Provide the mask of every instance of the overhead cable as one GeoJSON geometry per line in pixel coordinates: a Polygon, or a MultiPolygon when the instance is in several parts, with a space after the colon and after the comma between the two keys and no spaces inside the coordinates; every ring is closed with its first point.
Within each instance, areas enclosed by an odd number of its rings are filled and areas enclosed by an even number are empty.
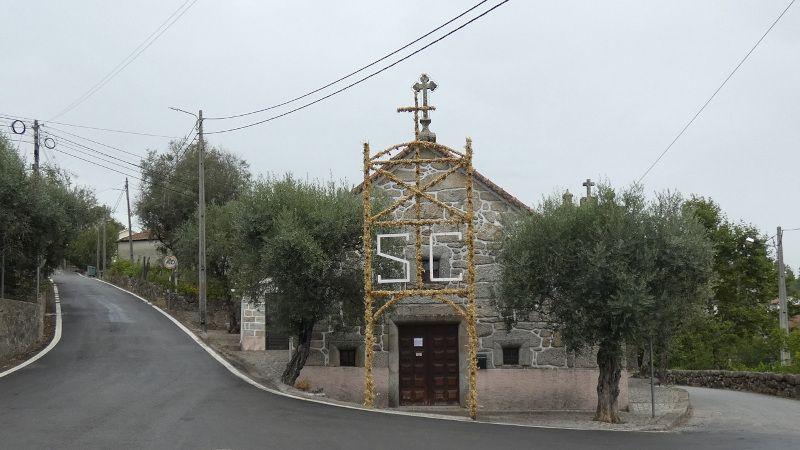
{"type": "Polygon", "coordinates": [[[54,120],[72,110],[78,106],[89,98],[103,87],[136,59],[157,40],[195,4],[197,0],[186,0],[182,5],[171,14],[168,18],[128,55],[98,82],[49,120],[54,120]],[[190,1],[190,5],[186,6],[190,1]]]}
{"type": "Polygon", "coordinates": [[[215,117],[204,117],[204,120],[220,120],[238,118],[263,112],[287,105],[326,89],[331,86],[336,84],[402,51],[456,21],[488,1],[489,0],[483,0],[439,26],[401,47],[343,76],[318,88],[286,101],[277,104],[253,111],[225,116],[215,117]]]}
{"type": "Polygon", "coordinates": [[[713,93],[700,108],[685,125],[665,149],[660,154],[656,159],[638,179],[636,183],[640,183],[673,146],[692,124],[716,96],[738,70],[770,32],[778,22],[795,2],[795,0],[791,0],[789,3],[772,23],[769,27],[750,49],[713,93]]]}
{"type": "Polygon", "coordinates": [[[387,70],[432,46],[488,14],[509,1],[510,0],[504,0],[496,5],[440,37],[413,52],[350,84],[322,97],[286,112],[259,121],[244,125],[227,129],[206,132],[203,134],[218,134],[241,130],[255,126],[283,117],[301,110],[332,97],[365,81],[387,70]]]}

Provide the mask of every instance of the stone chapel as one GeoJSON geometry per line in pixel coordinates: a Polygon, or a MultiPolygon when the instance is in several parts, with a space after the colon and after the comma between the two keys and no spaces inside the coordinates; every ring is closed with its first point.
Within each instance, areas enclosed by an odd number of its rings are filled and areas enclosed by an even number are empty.
{"type": "MultiPolygon", "coordinates": [[[[481,410],[593,410],[596,406],[596,388],[598,373],[594,353],[574,354],[568,353],[545,319],[534,314],[521,319],[509,327],[499,311],[499,268],[498,258],[506,223],[532,211],[522,202],[475,169],[473,179],[478,357],[478,403],[481,410]]],[[[406,299],[389,310],[376,325],[375,356],[373,370],[376,388],[375,406],[382,407],[445,405],[466,405],[468,386],[467,324],[448,305],[420,297],[406,299]]],[[[332,398],[361,404],[364,394],[364,336],[362,327],[343,327],[333,318],[315,332],[310,355],[300,376],[332,398]]],[[[459,277],[465,267],[465,242],[454,237],[440,236],[433,249],[423,247],[425,280],[459,277]]],[[[466,209],[465,173],[457,172],[428,190],[438,200],[460,209],[466,209]]],[[[249,326],[245,316],[263,315],[263,305],[243,306],[242,349],[264,349],[264,332],[247,335],[247,326],[263,329],[263,321],[249,326]]],[[[392,180],[376,176],[373,189],[381,188],[392,202],[402,196],[404,191],[392,180]]],[[[436,137],[429,127],[431,120],[425,108],[417,139],[436,143],[436,137]]],[[[449,169],[447,163],[433,163],[423,167],[422,178],[430,179],[449,169]]],[[[403,181],[413,179],[414,173],[399,164],[386,168],[403,181]]],[[[429,218],[441,217],[443,211],[431,202],[423,202],[421,211],[429,218]]],[[[410,272],[415,273],[414,244],[409,242],[401,255],[411,263],[410,272]]],[[[627,407],[627,374],[623,373],[620,388],[619,406],[627,407]]],[[[423,158],[441,157],[434,148],[424,149],[423,158]]],[[[411,157],[409,151],[400,151],[392,159],[411,157]]],[[[454,231],[432,225],[428,231],[454,231]]],[[[394,212],[396,220],[401,218],[409,209],[394,212]]],[[[427,107],[427,92],[423,92],[423,107],[427,107]]],[[[362,193],[360,184],[354,190],[354,196],[362,193]]],[[[479,143],[475,151],[480,154],[483,145],[479,143]]],[[[427,76],[423,75],[423,84],[428,82],[427,76]]]]}

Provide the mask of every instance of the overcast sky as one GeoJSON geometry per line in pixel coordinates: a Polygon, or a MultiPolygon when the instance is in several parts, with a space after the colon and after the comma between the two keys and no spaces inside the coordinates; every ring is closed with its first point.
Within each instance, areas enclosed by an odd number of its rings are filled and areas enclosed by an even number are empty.
{"type": "MultiPolygon", "coordinates": [[[[789,0],[711,1],[549,1],[513,0],[453,36],[361,85],[296,114],[239,132],[208,136],[212,145],[221,145],[248,160],[255,174],[292,172],[302,176],[360,181],[361,143],[367,139],[375,149],[409,140],[413,133],[411,118],[394,110],[413,103],[410,87],[424,71],[440,86],[430,97],[436,108],[431,127],[441,143],[460,148],[466,136],[473,137],[477,169],[526,203],[535,204],[545,195],[568,188],[576,194],[587,176],[623,187],[637,180],[779,14],[789,0]]],[[[200,0],[132,64],[81,106],[58,119],[63,122],[182,136],[192,127],[193,118],[168,110],[170,105],[214,116],[244,112],[275,103],[316,88],[408,42],[478,1],[220,1],[200,0]]],[[[800,210],[797,206],[800,129],[800,5],[794,5],[689,130],[644,180],[647,193],[668,189],[714,198],[731,219],[750,222],[772,236],[777,225],[800,228],[800,210]]],[[[48,120],[102,78],[182,4],[183,0],[116,2],[54,1],[4,2],[0,19],[0,112],[48,120]]],[[[100,200],[113,207],[124,177],[52,150],[57,163],[73,173],[78,182],[96,187],[100,200]]],[[[136,153],[166,148],[167,139],[58,127],[136,153]]],[[[796,268],[800,262],[800,230],[785,234],[786,262],[796,268]]],[[[209,131],[250,122],[251,117],[236,121],[205,122],[209,131]]],[[[121,206],[115,216],[122,222],[125,210],[121,206]]]]}

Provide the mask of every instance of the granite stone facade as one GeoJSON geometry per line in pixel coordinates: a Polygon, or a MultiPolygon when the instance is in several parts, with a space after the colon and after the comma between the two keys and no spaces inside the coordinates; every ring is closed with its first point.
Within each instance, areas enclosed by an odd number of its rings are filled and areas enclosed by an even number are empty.
{"type": "MultiPolygon", "coordinates": [[[[594,355],[571,355],[566,352],[557,334],[552,332],[544,318],[531,316],[517,321],[509,328],[498,307],[500,267],[498,261],[505,226],[517,216],[530,213],[526,206],[476,172],[474,183],[476,294],[478,317],[479,355],[485,355],[487,369],[531,367],[560,368],[595,368],[594,355]],[[504,366],[502,362],[503,347],[519,348],[519,363],[512,366],[504,366]]],[[[440,321],[458,323],[462,320],[447,306],[428,298],[410,298],[404,300],[385,316],[376,330],[376,354],[375,367],[386,367],[389,361],[389,326],[401,323],[440,321]]],[[[360,341],[358,348],[363,357],[363,334],[358,326],[347,332],[335,332],[342,326],[334,326],[333,322],[322,325],[312,346],[308,364],[337,366],[339,361],[334,349],[343,342],[350,347],[360,341]]],[[[465,271],[467,254],[465,242],[455,236],[438,236],[434,243],[433,254],[439,265],[439,277],[457,277],[465,271]]],[[[437,199],[462,211],[466,209],[465,173],[456,172],[427,191],[437,199]]],[[[378,178],[375,182],[375,189],[380,189],[393,201],[408,193],[394,181],[378,178]]],[[[428,243],[431,232],[466,232],[451,225],[436,225],[423,228],[423,258],[428,261],[430,252],[428,243]]],[[[421,175],[423,184],[450,169],[448,163],[433,163],[421,166],[421,175]]],[[[448,213],[430,201],[424,200],[422,206],[423,219],[448,218],[448,213]]],[[[403,257],[411,263],[412,282],[416,273],[414,257],[413,230],[408,228],[389,232],[410,232],[411,237],[403,252],[403,257]]],[[[414,218],[414,202],[408,201],[394,212],[395,219],[414,218]]],[[[416,172],[411,168],[396,167],[393,172],[401,180],[412,182],[416,172]]],[[[428,287],[456,287],[457,281],[447,284],[427,282],[428,287]]],[[[433,158],[441,155],[432,150],[422,152],[421,158],[433,158]]]]}
{"type": "MultiPolygon", "coordinates": [[[[478,317],[479,357],[486,367],[478,372],[480,404],[494,408],[553,409],[592,409],[596,404],[597,367],[594,352],[588,351],[583,354],[570,354],[545,318],[534,314],[509,322],[501,314],[499,285],[501,269],[498,260],[505,229],[515,218],[531,212],[525,205],[477,172],[474,179],[476,298],[478,317]],[[517,364],[503,364],[503,348],[518,351],[517,364]]],[[[406,298],[387,312],[376,326],[375,367],[378,406],[399,406],[399,369],[398,328],[407,325],[458,323],[460,393],[468,392],[467,326],[450,306],[430,298],[406,298]]],[[[364,336],[361,327],[348,327],[340,317],[333,317],[316,330],[311,352],[302,376],[331,394],[349,392],[343,399],[361,401],[363,389],[364,336]],[[343,348],[357,349],[356,369],[342,372],[327,371],[323,368],[339,366],[338,350],[343,348]]],[[[433,247],[433,256],[439,267],[439,278],[456,278],[465,273],[467,252],[464,240],[454,236],[438,236],[433,247]]],[[[456,172],[427,191],[437,199],[461,210],[466,210],[465,173],[456,172]]],[[[410,271],[412,283],[416,274],[413,227],[381,232],[386,233],[409,233],[410,237],[402,252],[402,257],[411,263],[410,271]]],[[[436,225],[422,228],[422,253],[426,262],[430,255],[429,238],[431,232],[467,232],[452,225],[436,225]]],[[[384,191],[391,202],[409,193],[392,180],[376,178],[373,187],[384,191]]],[[[421,172],[423,184],[451,168],[446,162],[423,165],[421,172]]],[[[424,199],[421,206],[423,218],[448,218],[448,213],[436,204],[424,199]]],[[[394,219],[414,219],[414,200],[407,202],[394,212],[394,219]]],[[[413,181],[415,174],[413,169],[395,166],[393,174],[404,181],[413,181]]],[[[627,373],[621,384],[620,406],[627,405],[627,373]]],[[[435,283],[427,281],[425,287],[457,287],[459,282],[435,283]]],[[[398,272],[382,274],[386,278],[403,277],[398,263],[398,272]]],[[[429,158],[440,156],[432,150],[425,150],[420,157],[429,158]]],[[[380,288],[399,289],[398,285],[384,285],[380,288]]],[[[452,298],[458,303],[465,303],[466,299],[452,298]]],[[[391,254],[401,256],[401,250],[394,250],[391,254]]],[[[466,395],[461,394],[461,403],[465,405],[466,395]]]]}
{"type": "Polygon", "coordinates": [[[265,321],[266,321],[264,301],[254,301],[244,298],[241,302],[240,343],[242,350],[265,350],[266,341],[265,340],[265,321]]]}

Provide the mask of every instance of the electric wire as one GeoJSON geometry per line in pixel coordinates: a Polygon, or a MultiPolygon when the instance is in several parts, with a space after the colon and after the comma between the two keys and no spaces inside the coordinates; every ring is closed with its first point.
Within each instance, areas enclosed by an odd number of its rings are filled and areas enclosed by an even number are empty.
{"type": "Polygon", "coordinates": [[[255,126],[283,117],[301,110],[332,97],[361,83],[387,70],[432,46],[448,37],[488,14],[509,1],[510,0],[504,0],[491,8],[431,42],[394,62],[362,78],[329,94],[310,102],[281,114],[270,117],[263,120],[240,126],[227,129],[207,132],[204,134],[218,134],[241,130],[255,126]]]}
{"type": "Polygon", "coordinates": [[[141,159],[145,159],[145,156],[121,149],[89,138],[66,131],[58,128],[47,125],[45,125],[45,128],[49,128],[76,138],[82,139],[92,143],[130,155],[141,159]]]}
{"type": "MultiPolygon", "coordinates": [[[[70,140],[64,138],[57,135],[54,136],[72,145],[68,145],[61,141],[61,144],[75,151],[81,152],[85,154],[85,150],[92,151],[111,159],[111,160],[95,155],[85,155],[88,157],[92,157],[106,163],[115,165],[119,167],[131,170],[131,169],[115,161],[119,161],[143,171],[144,167],[141,165],[130,162],[113,156],[103,152],[70,140]],[[81,147],[77,149],[75,146],[81,147]]],[[[182,178],[170,176],[171,180],[187,188],[191,188],[193,184],[182,178]]]]}
{"type": "Polygon", "coordinates": [[[204,117],[204,120],[223,120],[237,118],[255,114],[278,108],[292,103],[314,94],[323,90],[353,76],[354,75],[404,50],[463,17],[488,1],[489,0],[483,0],[456,16],[421,36],[399,48],[394,50],[378,59],[371,62],[337,79],[311,91],[283,102],[257,110],[244,113],[215,117],[204,117]]]}
{"type": "Polygon", "coordinates": [[[197,2],[197,0],[186,0],[182,5],[171,14],[168,18],[128,55],[97,83],[62,110],[50,119],[50,121],[54,120],[72,110],[84,102],[101,89],[135,60],[155,42],[197,2]],[[186,6],[190,1],[190,5],[186,6]]]}
{"type": "MultiPolygon", "coordinates": [[[[49,123],[65,126],[102,131],[150,137],[176,139],[180,136],[172,136],[154,133],[131,131],[107,128],[73,124],[50,120],[49,123]]],[[[27,120],[32,121],[37,119],[23,116],[18,116],[7,113],[0,113],[0,118],[4,118],[10,120],[27,120]]]]}
{"type": "Polygon", "coordinates": [[[187,194],[187,193],[175,190],[163,185],[160,183],[153,180],[147,181],[139,177],[98,163],[67,152],[61,149],[56,149],[61,153],[105,169],[125,176],[139,181],[145,183],[149,183],[155,186],[165,190],[189,197],[194,198],[194,195],[187,194]]]}
{"type": "Polygon", "coordinates": [[[716,96],[765,38],[795,2],[795,0],[791,0],[776,19],[772,23],[769,27],[750,49],[729,74],[719,86],[700,108],[685,125],[665,149],[661,153],[642,175],[638,178],[637,183],[640,183],[658,163],[673,146],[692,124],[716,96]]]}

